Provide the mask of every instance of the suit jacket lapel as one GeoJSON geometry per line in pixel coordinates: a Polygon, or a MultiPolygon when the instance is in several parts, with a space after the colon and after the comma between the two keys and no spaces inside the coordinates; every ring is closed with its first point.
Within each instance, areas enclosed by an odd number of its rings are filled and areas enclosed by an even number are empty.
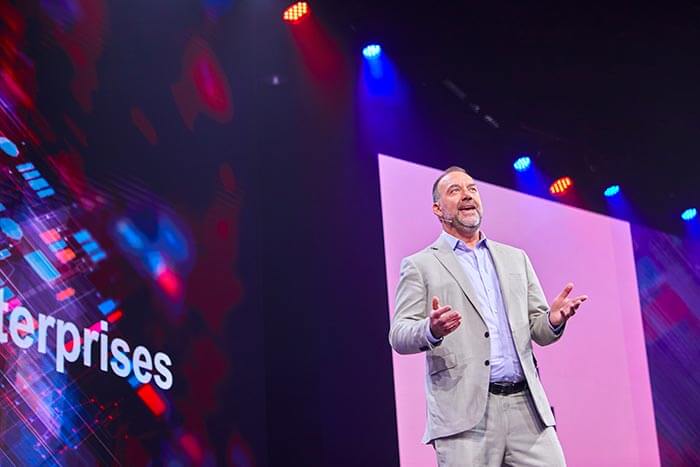
{"type": "Polygon", "coordinates": [[[480,310],[475,299],[476,294],[471,284],[468,280],[453,251],[450,248],[448,243],[441,237],[431,247],[435,255],[438,260],[447,270],[460,286],[467,298],[486,325],[482,309],[480,310]]]}
{"type": "Polygon", "coordinates": [[[494,264],[499,281],[502,296],[511,327],[512,329],[512,322],[514,318],[512,314],[515,307],[513,303],[509,288],[510,286],[510,278],[507,272],[508,271],[507,264],[508,260],[498,244],[487,239],[486,241],[494,264]]]}

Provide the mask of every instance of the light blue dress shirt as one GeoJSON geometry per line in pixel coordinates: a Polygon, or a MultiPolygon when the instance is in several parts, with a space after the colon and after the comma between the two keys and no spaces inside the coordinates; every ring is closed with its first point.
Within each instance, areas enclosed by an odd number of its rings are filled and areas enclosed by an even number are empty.
{"type": "MultiPolygon", "coordinates": [[[[492,258],[483,234],[473,250],[463,242],[443,231],[441,235],[444,240],[448,242],[465,274],[475,290],[476,296],[470,297],[483,312],[490,336],[490,382],[518,382],[524,379],[523,371],[515,347],[503,299],[499,281],[492,258]]],[[[433,338],[428,326],[427,337],[432,344],[437,344],[442,340],[433,338]]]]}

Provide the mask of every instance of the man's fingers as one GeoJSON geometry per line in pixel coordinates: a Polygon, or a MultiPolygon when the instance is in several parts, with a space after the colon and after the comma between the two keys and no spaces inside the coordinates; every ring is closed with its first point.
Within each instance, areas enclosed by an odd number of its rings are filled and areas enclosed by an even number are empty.
{"type": "Polygon", "coordinates": [[[460,325],[461,321],[461,315],[456,311],[452,310],[451,306],[447,305],[434,310],[430,313],[431,323],[431,328],[437,329],[440,334],[445,335],[450,333],[460,325]]]}
{"type": "Polygon", "coordinates": [[[448,312],[452,309],[451,306],[447,305],[446,306],[435,309],[431,312],[431,318],[436,319],[440,318],[442,315],[448,312]]]}
{"type": "Polygon", "coordinates": [[[439,319],[438,326],[442,331],[445,336],[450,333],[456,329],[461,323],[461,316],[456,312],[451,312],[444,315],[439,319]],[[447,317],[447,319],[444,318],[447,317]]]}
{"type": "Polygon", "coordinates": [[[455,319],[448,322],[444,323],[441,324],[442,327],[446,329],[452,327],[461,323],[461,320],[459,319],[455,319]]]}
{"type": "Polygon", "coordinates": [[[567,320],[574,315],[580,306],[587,298],[586,296],[582,296],[575,299],[568,301],[562,312],[567,320]]]}
{"type": "Polygon", "coordinates": [[[571,299],[566,298],[573,288],[573,283],[568,283],[553,303],[554,309],[559,311],[565,322],[573,316],[574,316],[580,305],[588,299],[588,295],[581,295],[571,299]]]}
{"type": "Polygon", "coordinates": [[[453,320],[444,324],[444,327],[447,329],[454,327],[455,327],[461,323],[461,320],[457,319],[453,320]]]}
{"type": "Polygon", "coordinates": [[[439,299],[437,296],[433,296],[432,301],[432,308],[433,310],[437,310],[440,308],[439,299]]]}
{"type": "Polygon", "coordinates": [[[449,311],[440,316],[439,320],[444,323],[448,323],[454,320],[458,320],[462,318],[461,317],[460,314],[456,311],[449,311]]]}
{"type": "Polygon", "coordinates": [[[572,283],[568,283],[564,288],[560,294],[558,295],[554,301],[562,301],[568,297],[574,286],[574,284],[572,283]]]}

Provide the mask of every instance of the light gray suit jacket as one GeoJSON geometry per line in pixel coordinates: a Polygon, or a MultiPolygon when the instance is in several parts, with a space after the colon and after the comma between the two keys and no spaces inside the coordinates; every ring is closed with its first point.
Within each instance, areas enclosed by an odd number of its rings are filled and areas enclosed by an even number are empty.
{"type": "MultiPolygon", "coordinates": [[[[479,310],[472,298],[476,296],[472,285],[468,280],[455,255],[446,241],[439,237],[434,244],[402,261],[394,313],[389,334],[389,340],[394,350],[403,355],[426,351],[426,376],[427,422],[423,442],[428,443],[434,439],[466,431],[476,426],[485,413],[490,375],[490,368],[486,362],[490,357],[490,344],[483,315],[488,310],[479,310]],[[462,315],[461,325],[437,346],[432,346],[426,337],[427,322],[433,296],[438,296],[441,305],[450,305],[462,315]]],[[[553,343],[561,337],[563,328],[557,335],[548,323],[548,306],[538,279],[525,252],[510,246],[486,239],[498,277],[515,345],[523,371],[540,417],[545,425],[554,426],[555,420],[535,367],[532,351],[532,340],[543,346],[553,343]]]]}

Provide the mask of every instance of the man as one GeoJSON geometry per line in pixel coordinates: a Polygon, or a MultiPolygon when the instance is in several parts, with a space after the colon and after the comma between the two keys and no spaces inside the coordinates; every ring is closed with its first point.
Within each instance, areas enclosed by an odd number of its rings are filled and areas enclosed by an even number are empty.
{"type": "Polygon", "coordinates": [[[528,257],[522,250],[487,239],[480,230],[483,210],[478,187],[462,167],[449,167],[435,182],[433,188],[433,212],[441,223],[443,231],[437,241],[427,248],[403,260],[396,298],[396,307],[389,335],[391,346],[400,354],[426,352],[427,372],[426,378],[427,424],[423,441],[434,445],[439,466],[565,466],[564,456],[554,428],[554,417],[537,373],[532,350],[532,340],[542,346],[551,344],[561,337],[566,323],[586,299],[585,295],[569,298],[574,285],[569,282],[549,307],[528,257]]]}

